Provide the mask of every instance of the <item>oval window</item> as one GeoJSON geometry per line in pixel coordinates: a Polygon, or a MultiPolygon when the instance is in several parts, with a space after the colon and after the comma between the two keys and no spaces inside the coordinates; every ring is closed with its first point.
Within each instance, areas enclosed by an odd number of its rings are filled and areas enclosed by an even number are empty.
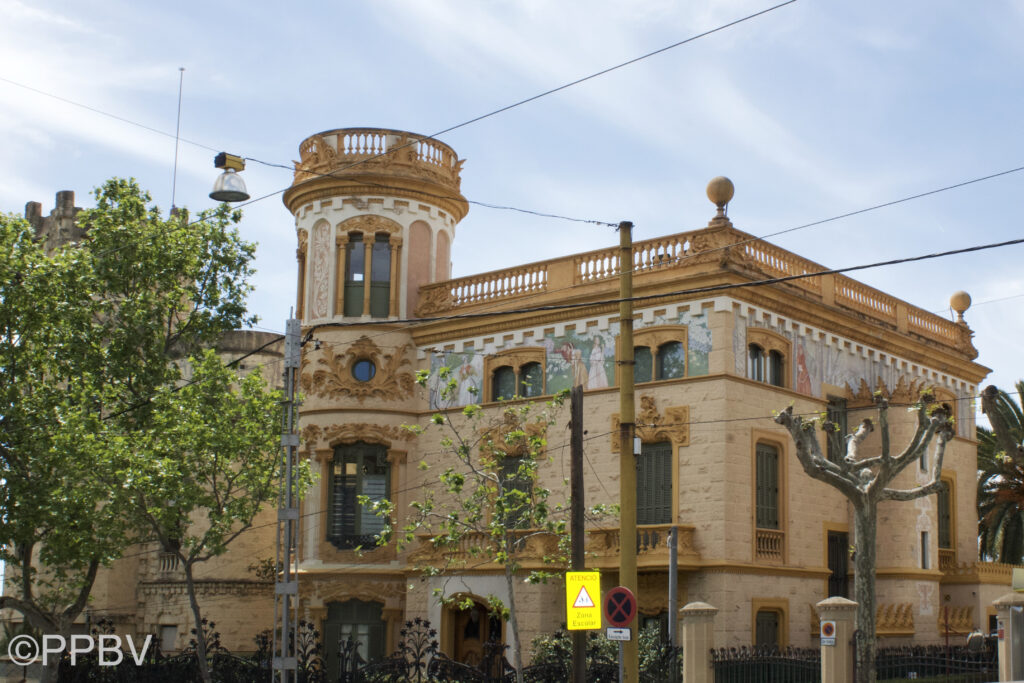
{"type": "Polygon", "coordinates": [[[376,369],[375,364],[370,360],[366,359],[362,359],[357,361],[352,367],[352,373],[355,379],[361,382],[366,382],[372,379],[375,375],[376,369]]]}

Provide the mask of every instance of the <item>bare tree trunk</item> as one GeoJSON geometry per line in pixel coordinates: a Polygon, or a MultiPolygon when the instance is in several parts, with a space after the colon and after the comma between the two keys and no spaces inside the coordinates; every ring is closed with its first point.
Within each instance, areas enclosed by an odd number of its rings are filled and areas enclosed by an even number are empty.
{"type": "Polygon", "coordinates": [[[513,663],[516,673],[516,679],[517,683],[524,683],[523,675],[522,646],[518,626],[514,584],[515,584],[513,569],[507,562],[504,566],[504,571],[508,593],[509,627],[515,638],[515,644],[512,651],[513,657],[513,663]]]}
{"type": "Polygon", "coordinates": [[[202,621],[200,608],[197,598],[194,581],[192,563],[185,560],[184,567],[186,578],[186,583],[190,604],[193,614],[196,636],[196,656],[201,678],[204,683],[212,683],[207,656],[207,645],[202,621]]]}
{"type": "Polygon", "coordinates": [[[855,683],[874,683],[876,679],[875,663],[876,653],[876,586],[875,581],[877,505],[874,501],[855,501],[854,506],[855,559],[855,595],[858,601],[856,625],[858,634],[855,638],[857,675],[855,683]]]}

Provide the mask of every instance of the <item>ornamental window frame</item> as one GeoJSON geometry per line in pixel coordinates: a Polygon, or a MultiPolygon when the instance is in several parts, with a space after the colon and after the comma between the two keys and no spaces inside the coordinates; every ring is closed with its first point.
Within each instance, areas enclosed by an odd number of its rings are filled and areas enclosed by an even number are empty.
{"type": "Polygon", "coordinates": [[[546,349],[542,347],[524,347],[505,350],[484,358],[484,384],[481,402],[494,402],[546,396],[546,349]],[[496,373],[506,368],[511,368],[515,389],[512,396],[497,396],[496,373]],[[539,370],[540,386],[534,389],[532,384],[526,384],[526,374],[539,370]]]}
{"type": "MultiPolygon", "coordinates": [[[[689,376],[688,325],[659,325],[635,330],[633,335],[634,343],[634,356],[632,364],[635,384],[685,378],[689,376]],[[683,368],[681,373],[666,377],[662,354],[664,348],[673,343],[679,344],[682,357],[683,368]],[[636,354],[639,349],[646,349],[651,357],[651,378],[637,378],[636,354]]],[[[622,361],[620,337],[616,339],[616,361],[622,361]]]]}
{"type": "Polygon", "coordinates": [[[746,378],[780,388],[791,388],[792,366],[790,360],[793,356],[792,351],[792,342],[781,334],[762,328],[748,327],[746,331],[746,378]]]}

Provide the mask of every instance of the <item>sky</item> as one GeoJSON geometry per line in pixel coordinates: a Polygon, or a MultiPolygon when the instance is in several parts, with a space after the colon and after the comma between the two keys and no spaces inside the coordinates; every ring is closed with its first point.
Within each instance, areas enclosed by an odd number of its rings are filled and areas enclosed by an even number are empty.
{"type": "MultiPolygon", "coordinates": [[[[48,214],[58,190],[74,190],[78,206],[90,206],[90,191],[111,176],[135,176],[165,211],[173,203],[196,210],[210,207],[215,149],[250,158],[244,177],[253,197],[271,196],[246,207],[241,233],[259,244],[251,308],[261,319],[259,328],[282,332],[295,298],[294,221],[277,194],[291,183],[291,172],[252,161],[291,164],[303,139],[320,131],[349,127],[393,128],[428,135],[769,8],[779,0],[629,0],[374,0],[370,2],[192,2],[0,0],[0,211],[23,213],[26,201],[40,201],[48,214]],[[180,68],[184,66],[177,175],[173,181],[180,68]],[[72,102],[141,124],[162,134],[91,111],[72,102]]],[[[637,240],[703,227],[715,212],[704,193],[708,179],[725,174],[737,188],[728,212],[736,228],[761,236],[1024,166],[1023,0],[966,3],[949,0],[798,0],[765,14],[438,137],[464,158],[462,192],[471,200],[584,219],[634,222],[637,240]]],[[[770,242],[829,267],[843,267],[1021,238],[1022,171],[771,238],[770,242]]],[[[987,381],[1009,390],[1024,374],[1020,340],[1024,335],[1024,244],[934,260],[861,271],[854,278],[948,318],[950,294],[965,289],[975,302],[966,314],[982,364],[994,369],[987,381]]],[[[452,273],[459,276],[615,245],[619,237],[608,227],[473,206],[456,231],[452,273]]]]}

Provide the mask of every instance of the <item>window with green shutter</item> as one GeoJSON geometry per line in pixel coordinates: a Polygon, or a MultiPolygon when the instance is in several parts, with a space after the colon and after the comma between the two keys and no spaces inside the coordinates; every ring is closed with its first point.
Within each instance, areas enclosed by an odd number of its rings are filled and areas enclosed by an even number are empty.
{"type": "Polygon", "coordinates": [[[949,483],[944,481],[937,495],[938,521],[938,547],[942,549],[952,549],[951,519],[951,498],[950,494],[949,483]]]}
{"type": "Polygon", "coordinates": [[[373,662],[384,658],[386,643],[386,624],[383,619],[381,603],[358,600],[350,600],[345,602],[333,602],[327,604],[327,616],[323,624],[324,642],[333,644],[324,648],[324,657],[328,675],[327,680],[337,680],[342,673],[339,651],[341,643],[346,643],[351,640],[355,650],[352,656],[363,662],[373,662]]]}
{"type": "Polygon", "coordinates": [[[375,238],[371,252],[370,315],[375,318],[386,318],[389,314],[389,302],[391,283],[391,248],[388,234],[378,234],[375,238]]]}
{"type": "Polygon", "coordinates": [[[768,444],[758,443],[756,447],[756,524],[758,528],[767,529],[780,529],[779,500],[779,452],[776,447],[768,444]]]}
{"type": "Polygon", "coordinates": [[[847,415],[847,403],[845,399],[829,395],[827,407],[827,420],[833,424],[837,431],[833,434],[827,434],[827,458],[832,462],[839,462],[845,455],[846,435],[848,430],[847,415]]]}
{"type": "Polygon", "coordinates": [[[777,610],[771,609],[763,609],[758,611],[756,615],[755,634],[754,644],[757,646],[763,646],[770,647],[779,645],[780,618],[780,614],[777,610]]]}
{"type": "Polygon", "coordinates": [[[670,524],[672,511],[672,447],[670,442],[659,442],[657,443],[643,443],[640,457],[637,458],[637,524],[670,524]]]}

